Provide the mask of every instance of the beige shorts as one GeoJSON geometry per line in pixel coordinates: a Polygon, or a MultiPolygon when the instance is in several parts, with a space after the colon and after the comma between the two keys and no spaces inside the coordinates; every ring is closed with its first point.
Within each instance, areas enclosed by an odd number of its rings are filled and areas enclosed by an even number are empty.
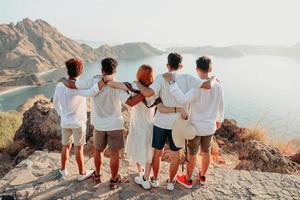
{"type": "Polygon", "coordinates": [[[191,155],[196,155],[198,153],[199,149],[199,147],[201,147],[201,151],[205,153],[211,152],[210,151],[211,148],[213,135],[208,135],[210,136],[197,136],[193,139],[188,141],[188,147],[190,156],[191,155]]]}
{"type": "Polygon", "coordinates": [[[86,142],[86,125],[81,126],[83,127],[75,128],[62,128],[62,145],[68,145],[74,143],[75,146],[80,146],[85,144],[86,142]]]}
{"type": "Polygon", "coordinates": [[[123,149],[125,145],[124,134],[124,130],[105,131],[99,131],[95,129],[94,130],[93,137],[94,141],[94,145],[95,149],[99,150],[103,150],[108,146],[109,149],[112,150],[118,150],[123,149]]]}

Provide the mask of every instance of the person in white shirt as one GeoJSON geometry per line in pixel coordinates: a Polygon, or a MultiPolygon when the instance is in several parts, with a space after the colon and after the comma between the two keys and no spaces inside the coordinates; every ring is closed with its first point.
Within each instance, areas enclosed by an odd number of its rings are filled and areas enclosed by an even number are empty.
{"type": "Polygon", "coordinates": [[[102,164],[103,153],[108,145],[110,152],[110,162],[111,174],[110,187],[114,189],[126,180],[122,179],[118,173],[119,169],[119,152],[124,146],[124,122],[121,110],[121,104],[125,103],[130,106],[134,106],[145,98],[142,94],[131,96],[128,92],[121,90],[105,86],[109,80],[113,80],[118,63],[114,58],[106,58],[101,61],[102,69],[102,75],[99,75],[87,80],[79,80],[75,82],[68,80],[62,80],[65,85],[70,88],[75,89],[91,88],[96,84],[98,84],[100,90],[101,90],[99,94],[91,98],[91,123],[94,127],[93,139],[95,152],[94,157],[94,162],[95,168],[94,177],[97,182],[101,182],[100,176],[100,172],[102,164]]]}
{"type": "MultiPolygon", "coordinates": [[[[83,152],[83,146],[86,142],[86,125],[87,119],[86,98],[82,96],[89,96],[96,95],[99,91],[98,84],[86,90],[73,90],[66,87],[62,83],[58,83],[55,90],[53,100],[54,107],[60,117],[61,122],[62,134],[62,146],[63,144],[61,155],[61,166],[60,173],[63,177],[69,175],[66,167],[69,157],[69,153],[73,142],[75,147],[75,154],[76,160],[78,167],[79,172],[78,181],[82,181],[88,178],[92,175],[93,171],[91,170],[85,170],[83,160],[84,159],[83,152]]],[[[83,64],[81,60],[75,58],[69,60],[64,64],[66,64],[67,72],[70,81],[74,81],[78,79],[81,74],[83,70],[83,64]]]]}
{"type": "MultiPolygon", "coordinates": [[[[132,109],[130,118],[129,133],[126,140],[125,151],[126,155],[133,161],[136,162],[139,175],[134,179],[136,183],[140,185],[145,189],[150,189],[151,187],[150,175],[154,149],[152,146],[153,124],[156,107],[161,113],[172,113],[176,112],[180,113],[183,118],[186,118],[187,114],[183,108],[177,107],[168,107],[164,106],[160,98],[156,98],[152,96],[139,103],[135,106],[132,109]]],[[[139,68],[136,75],[136,80],[142,84],[147,87],[153,83],[154,77],[154,72],[153,68],[149,65],[142,64],[139,68]]],[[[131,84],[127,82],[124,83],[112,81],[108,81],[108,86],[132,92],[137,94],[140,93],[135,82],[131,84]]]]}
{"type": "MultiPolygon", "coordinates": [[[[153,176],[151,179],[151,183],[152,187],[158,187],[159,185],[158,175],[160,166],[160,162],[164,147],[167,141],[172,152],[171,156],[171,162],[169,172],[169,178],[167,181],[167,190],[173,190],[176,182],[174,178],[177,173],[179,165],[179,149],[175,145],[172,138],[172,128],[175,122],[178,117],[178,113],[174,109],[174,113],[165,114],[158,111],[155,116],[154,121],[153,133],[152,146],[155,149],[152,163],[153,169],[153,176]]],[[[183,67],[182,62],[182,56],[176,53],[170,53],[168,56],[168,63],[167,65],[168,71],[174,75],[175,79],[179,86],[182,91],[186,92],[192,88],[198,87],[211,88],[211,81],[214,81],[214,76],[211,80],[205,81],[205,82],[201,80],[185,74],[176,74],[183,67]]],[[[146,97],[149,97],[154,95],[161,98],[164,105],[168,107],[181,107],[186,108],[186,104],[181,104],[177,103],[175,99],[171,94],[169,90],[170,84],[164,79],[163,74],[159,74],[156,78],[153,83],[149,88],[137,82],[137,85],[142,94],[146,97]]]]}
{"type": "MultiPolygon", "coordinates": [[[[189,156],[187,166],[187,171],[186,175],[177,175],[177,181],[188,188],[192,188],[192,175],[196,161],[196,156],[199,150],[199,146],[201,147],[202,163],[202,167],[199,176],[200,181],[204,183],[206,179],[205,175],[208,169],[210,162],[210,152],[213,135],[217,129],[221,127],[221,124],[224,118],[224,104],[222,87],[220,83],[216,82],[210,90],[207,90],[199,88],[193,88],[185,93],[180,89],[179,84],[172,76],[165,76],[166,80],[172,83],[170,87],[170,92],[175,98],[178,103],[184,104],[189,103],[190,105],[190,116],[189,116],[191,123],[195,128],[197,135],[194,139],[188,141],[189,156]]],[[[212,70],[210,58],[203,56],[196,60],[198,77],[199,76],[201,80],[208,80],[209,76],[208,75],[212,70]]]]}

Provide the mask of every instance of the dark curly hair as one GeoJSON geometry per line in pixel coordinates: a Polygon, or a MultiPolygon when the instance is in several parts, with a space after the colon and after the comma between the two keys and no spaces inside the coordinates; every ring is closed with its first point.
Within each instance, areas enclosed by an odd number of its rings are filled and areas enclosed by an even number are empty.
{"type": "Polygon", "coordinates": [[[116,72],[116,68],[118,64],[118,63],[115,59],[108,57],[109,58],[105,58],[101,61],[102,69],[102,74],[103,72],[107,75],[111,75],[115,73],[116,72]]]}
{"type": "Polygon", "coordinates": [[[177,53],[170,53],[168,56],[168,63],[171,68],[171,69],[178,70],[179,66],[180,63],[181,65],[182,59],[183,59],[181,55],[177,53]]]}

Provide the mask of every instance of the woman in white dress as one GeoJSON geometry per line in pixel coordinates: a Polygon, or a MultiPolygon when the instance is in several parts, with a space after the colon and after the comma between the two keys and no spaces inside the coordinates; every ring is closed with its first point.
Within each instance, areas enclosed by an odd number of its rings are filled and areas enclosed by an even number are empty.
{"type": "MultiPolygon", "coordinates": [[[[132,108],[129,130],[129,134],[126,141],[125,151],[128,157],[137,164],[137,168],[139,176],[135,178],[135,182],[141,185],[145,189],[150,189],[151,185],[149,179],[150,174],[151,170],[151,165],[153,156],[152,139],[153,132],[152,131],[155,112],[156,106],[160,112],[165,113],[169,113],[180,112],[183,117],[185,117],[187,112],[182,108],[167,107],[163,105],[163,102],[161,102],[160,98],[150,97],[139,103],[132,108]]],[[[148,87],[150,85],[151,85],[154,79],[154,73],[153,68],[149,65],[141,65],[137,72],[136,77],[137,81],[148,87]]],[[[110,81],[108,85],[115,88],[126,90],[133,93],[139,93],[137,86],[135,82],[133,84],[110,81]]]]}

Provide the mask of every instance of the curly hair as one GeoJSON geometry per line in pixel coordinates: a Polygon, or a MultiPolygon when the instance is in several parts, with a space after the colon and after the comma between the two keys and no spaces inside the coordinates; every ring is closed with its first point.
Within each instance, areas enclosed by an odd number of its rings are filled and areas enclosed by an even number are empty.
{"type": "Polygon", "coordinates": [[[109,58],[104,58],[101,62],[102,68],[102,72],[103,72],[107,75],[111,75],[115,73],[116,72],[116,68],[118,64],[117,60],[116,60],[112,58],[108,57],[109,58]]]}
{"type": "Polygon", "coordinates": [[[67,73],[70,78],[75,78],[81,75],[83,71],[83,64],[82,60],[81,60],[78,58],[72,58],[65,62],[66,67],[67,69],[67,73]]]}

